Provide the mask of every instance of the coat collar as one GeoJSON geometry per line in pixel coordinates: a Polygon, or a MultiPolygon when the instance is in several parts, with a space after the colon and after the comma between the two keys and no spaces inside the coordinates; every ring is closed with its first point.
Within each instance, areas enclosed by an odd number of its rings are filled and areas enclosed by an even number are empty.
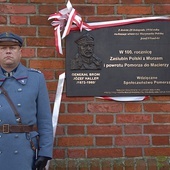
{"type": "MultiPolygon", "coordinates": [[[[16,71],[13,75],[12,77],[14,77],[20,84],[25,85],[27,83],[28,73],[28,69],[20,63],[16,71]]],[[[3,73],[1,69],[0,70],[0,87],[7,78],[3,73]]]]}

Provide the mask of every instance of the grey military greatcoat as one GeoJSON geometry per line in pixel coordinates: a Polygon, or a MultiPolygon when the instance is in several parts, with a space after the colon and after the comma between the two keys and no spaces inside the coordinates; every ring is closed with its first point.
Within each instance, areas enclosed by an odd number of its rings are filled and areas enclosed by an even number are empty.
{"type": "MultiPolygon", "coordinates": [[[[8,93],[19,113],[21,117],[22,124],[27,125],[33,125],[37,124],[38,131],[33,131],[29,133],[0,133],[0,170],[32,170],[32,167],[35,156],[35,151],[31,148],[30,141],[31,139],[37,147],[37,143],[36,136],[39,135],[39,146],[40,148],[38,154],[40,156],[45,156],[51,158],[52,156],[53,138],[51,114],[48,94],[44,77],[42,73],[36,70],[30,69],[20,64],[17,69],[15,73],[10,77],[6,77],[0,68],[0,86],[4,87],[8,93]]],[[[0,127],[4,124],[17,125],[17,122],[14,113],[6,99],[2,93],[0,93],[0,127]]]]}

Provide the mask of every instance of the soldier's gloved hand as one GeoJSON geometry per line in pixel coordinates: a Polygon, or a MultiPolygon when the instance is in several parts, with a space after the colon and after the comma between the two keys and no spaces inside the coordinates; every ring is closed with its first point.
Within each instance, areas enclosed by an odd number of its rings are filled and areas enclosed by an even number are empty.
{"type": "Polygon", "coordinates": [[[48,157],[40,157],[42,156],[38,157],[38,158],[35,163],[35,170],[37,168],[39,170],[44,170],[45,166],[46,166],[47,162],[49,159],[48,157]]]}

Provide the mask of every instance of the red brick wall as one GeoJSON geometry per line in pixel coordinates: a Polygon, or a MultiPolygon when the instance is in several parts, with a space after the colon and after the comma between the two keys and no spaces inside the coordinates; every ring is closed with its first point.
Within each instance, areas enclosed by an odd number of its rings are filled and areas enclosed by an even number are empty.
{"type": "MultiPolygon", "coordinates": [[[[155,170],[160,168],[169,169],[170,141],[169,137],[170,131],[170,96],[160,96],[150,97],[146,100],[141,102],[123,102],[105,101],[91,97],[66,97],[64,92],[62,98],[59,120],[54,145],[54,158],[51,162],[50,169],[94,169],[99,170],[103,169],[116,170],[132,169],[139,170],[155,170]]],[[[0,32],[9,31],[22,35],[25,43],[23,50],[23,57],[22,61],[26,66],[35,68],[41,70],[45,75],[50,96],[51,106],[53,106],[58,79],[58,76],[65,71],[65,55],[59,55],[56,51],[54,45],[54,37],[53,28],[48,20],[49,15],[63,8],[66,4],[66,0],[0,0],[0,32]]],[[[79,0],[71,0],[73,6],[82,16],[85,21],[99,21],[116,20],[130,18],[163,15],[170,15],[170,0],[79,0]]]]}

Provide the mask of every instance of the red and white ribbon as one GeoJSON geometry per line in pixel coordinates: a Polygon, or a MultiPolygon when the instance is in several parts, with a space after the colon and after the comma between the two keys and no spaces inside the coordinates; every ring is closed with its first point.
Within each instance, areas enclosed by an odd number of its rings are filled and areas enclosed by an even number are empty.
{"type": "Polygon", "coordinates": [[[97,98],[105,100],[118,101],[123,102],[127,102],[132,101],[130,102],[134,101],[132,102],[137,101],[135,102],[139,101],[142,101],[148,98],[148,96],[130,96],[116,97],[110,97],[107,96],[103,97],[97,97],[97,98]]]}
{"type": "Polygon", "coordinates": [[[157,20],[170,20],[170,17],[166,16],[147,17],[143,18],[137,18],[121,20],[112,21],[98,22],[87,23],[83,22],[82,18],[72,6],[70,2],[71,1],[68,1],[66,7],[58,12],[58,13],[51,14],[48,20],[53,20],[51,24],[54,28],[55,32],[55,44],[57,52],[58,52],[61,54],[63,54],[62,50],[61,39],[64,39],[70,32],[72,30],[82,31],[84,29],[88,31],[90,31],[96,29],[109,27],[120,26],[130,24],[146,22],[157,20]],[[62,37],[60,33],[61,32],[62,32],[63,31],[62,37]]]}
{"type": "MultiPolygon", "coordinates": [[[[80,17],[76,11],[72,6],[70,2],[69,0],[65,8],[61,10],[57,13],[52,14],[48,19],[49,20],[53,19],[52,23],[50,24],[54,27],[55,33],[55,42],[56,50],[61,54],[63,54],[62,49],[61,43],[61,39],[65,38],[70,32],[70,31],[74,24],[75,25],[82,31],[83,27],[83,22],[81,17],[80,17]],[[62,30],[63,32],[62,37],[60,33],[62,30]]],[[[87,26],[87,24],[84,24],[85,25],[87,26]]]]}

